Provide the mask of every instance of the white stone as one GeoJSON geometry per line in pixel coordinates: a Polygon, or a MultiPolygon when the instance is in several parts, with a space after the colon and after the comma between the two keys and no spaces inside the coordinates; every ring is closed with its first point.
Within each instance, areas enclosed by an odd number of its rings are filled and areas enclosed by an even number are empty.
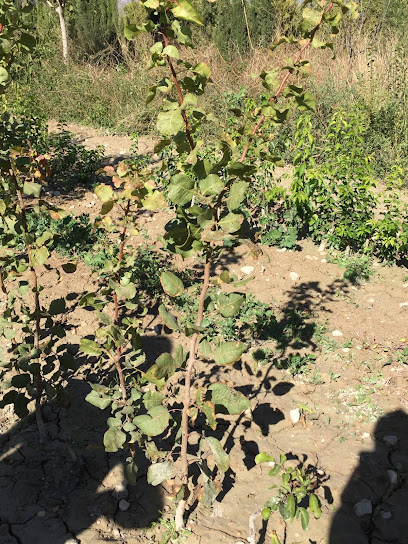
{"type": "Polygon", "coordinates": [[[279,253],[283,253],[287,251],[287,248],[281,248],[276,251],[279,253]]]}
{"type": "Polygon", "coordinates": [[[398,305],[402,308],[403,307],[404,307],[408,306],[408,302],[403,302],[398,305]]]}
{"type": "Polygon", "coordinates": [[[364,499],[355,504],[353,509],[355,514],[359,517],[361,517],[367,514],[371,514],[372,512],[372,504],[370,500],[368,499],[364,499]]]}
{"type": "Polygon", "coordinates": [[[252,273],[254,271],[254,267],[252,266],[245,266],[240,269],[243,273],[248,275],[252,273]]]}
{"type": "Polygon", "coordinates": [[[123,499],[122,498],[119,502],[119,506],[118,504],[120,510],[123,511],[123,512],[128,510],[130,506],[130,504],[127,500],[123,499]]]}
{"type": "Polygon", "coordinates": [[[349,348],[344,348],[341,350],[345,353],[348,353],[349,352],[349,348]]]}
{"type": "Polygon", "coordinates": [[[391,512],[387,511],[381,511],[380,516],[381,514],[382,519],[387,520],[391,518],[392,516],[391,512]]]}
{"type": "Polygon", "coordinates": [[[394,485],[396,485],[398,481],[398,477],[397,473],[393,470],[387,470],[387,474],[391,484],[394,485]]]}
{"type": "Polygon", "coordinates": [[[121,536],[120,531],[120,530],[116,528],[112,530],[112,533],[113,537],[118,538],[121,536]]]}
{"type": "Polygon", "coordinates": [[[389,446],[393,447],[398,445],[398,439],[397,437],[393,435],[390,435],[388,436],[383,437],[383,442],[389,446]]]}
{"type": "Polygon", "coordinates": [[[362,437],[363,439],[370,438],[371,435],[369,434],[371,433],[365,432],[362,434],[362,437]]]}
{"type": "Polygon", "coordinates": [[[342,337],[343,335],[343,333],[341,331],[337,330],[333,330],[332,332],[332,336],[335,337],[342,337]]]}
{"type": "Polygon", "coordinates": [[[298,281],[300,279],[300,275],[295,272],[290,272],[289,276],[292,281],[298,281]]]}
{"type": "Polygon", "coordinates": [[[295,424],[299,422],[300,418],[300,412],[299,408],[297,408],[290,411],[290,417],[293,423],[295,424]]]}
{"type": "Polygon", "coordinates": [[[39,511],[37,514],[38,517],[42,518],[46,516],[46,511],[39,511]]]}
{"type": "Polygon", "coordinates": [[[319,262],[323,263],[327,263],[327,259],[321,259],[321,261],[319,262]]]}

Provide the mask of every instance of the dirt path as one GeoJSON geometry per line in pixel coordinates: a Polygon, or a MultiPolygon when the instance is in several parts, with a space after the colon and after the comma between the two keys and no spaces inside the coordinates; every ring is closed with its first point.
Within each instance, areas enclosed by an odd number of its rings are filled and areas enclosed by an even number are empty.
{"type": "MultiPolygon", "coordinates": [[[[239,365],[218,368],[209,379],[231,383],[251,400],[252,418],[241,417],[236,425],[227,416],[220,427],[232,461],[220,496],[210,511],[199,506],[190,518],[188,544],[247,543],[249,519],[274,492],[267,487],[278,482],[268,476],[269,467],[255,465],[254,456],[263,450],[277,457],[284,452],[294,464],[301,463],[316,470],[324,484],[318,491],[324,513],[320,520],[311,519],[309,530],[304,534],[298,520],[286,526],[286,544],[372,544],[389,543],[408,544],[408,487],[404,476],[408,470],[408,419],[407,412],[408,356],[403,354],[408,345],[408,284],[406,270],[376,265],[371,280],[356,287],[342,280],[344,270],[326,261],[329,255],[306,240],[299,251],[285,251],[264,247],[257,259],[246,245],[222,254],[216,272],[226,269],[244,279],[250,266],[256,278],[241,290],[269,305],[280,325],[291,328],[293,334],[287,339],[273,337],[252,344],[239,365]],[[293,377],[291,373],[300,359],[310,353],[308,363],[293,377]],[[304,416],[297,422],[296,410],[301,409],[304,416]],[[289,369],[279,368],[278,361],[289,369]]],[[[32,421],[19,422],[10,410],[3,410],[0,467],[0,542],[6,544],[93,544],[105,542],[139,543],[160,542],[166,525],[149,528],[162,511],[165,517],[175,506],[164,485],[153,488],[146,484],[147,461],[141,457],[137,487],[122,488],[124,453],[106,454],[101,443],[107,415],[83,401],[98,370],[90,364],[83,366],[65,383],[72,399],[67,409],[50,402],[44,409],[47,428],[54,441],[41,447],[32,421]],[[120,509],[121,498],[130,503],[128,509],[120,509]]],[[[87,311],[76,304],[84,292],[90,291],[97,280],[82,263],[74,276],[63,274],[59,282],[55,273],[43,269],[41,281],[50,300],[69,294],[70,326],[67,337],[72,353],[77,353],[80,338],[94,332],[96,325],[87,311]]],[[[130,140],[68,125],[87,146],[109,143],[106,153],[109,157],[128,149],[130,140]]],[[[172,338],[163,331],[157,334],[158,317],[149,315],[149,329],[144,340],[148,357],[172,348],[172,338]]],[[[88,191],[77,200],[60,196],[54,200],[74,214],[98,212],[97,199],[88,191]]],[[[285,527],[278,514],[273,515],[266,530],[258,516],[256,523],[258,543],[269,542],[271,529],[275,529],[284,544],[285,527]]],[[[161,212],[143,220],[152,247],[170,214],[161,212]]],[[[206,366],[198,365],[196,386],[205,382],[206,366]]],[[[152,142],[142,140],[147,151],[152,142]]]]}

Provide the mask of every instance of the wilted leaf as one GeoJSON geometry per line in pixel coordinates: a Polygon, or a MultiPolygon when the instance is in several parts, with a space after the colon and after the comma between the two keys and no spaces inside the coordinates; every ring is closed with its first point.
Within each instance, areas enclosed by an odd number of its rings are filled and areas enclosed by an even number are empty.
{"type": "Polygon", "coordinates": [[[103,202],[107,202],[113,199],[113,188],[105,184],[102,184],[95,187],[94,191],[98,198],[103,202]]]}
{"type": "Polygon", "coordinates": [[[42,187],[40,184],[26,181],[23,186],[23,193],[27,195],[32,196],[39,198],[41,193],[42,187]]]}
{"type": "Polygon", "coordinates": [[[230,463],[229,456],[224,450],[219,440],[213,437],[206,437],[205,439],[209,446],[215,458],[216,463],[218,468],[223,472],[227,471],[230,463]]]}

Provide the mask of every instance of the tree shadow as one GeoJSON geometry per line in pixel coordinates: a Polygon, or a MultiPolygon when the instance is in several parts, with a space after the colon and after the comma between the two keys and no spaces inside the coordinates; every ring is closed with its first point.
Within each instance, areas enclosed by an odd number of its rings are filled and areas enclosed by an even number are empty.
{"type": "MultiPolygon", "coordinates": [[[[8,428],[0,437],[0,542],[7,544],[64,544],[70,542],[104,542],[140,536],[142,529],[148,527],[160,517],[162,511],[166,509],[164,487],[148,485],[146,477],[149,462],[142,451],[137,451],[135,462],[138,467],[137,484],[129,487],[124,477],[124,468],[128,451],[120,450],[116,453],[106,453],[102,442],[110,409],[100,410],[84,400],[91,389],[85,380],[95,381],[96,371],[87,371],[83,365],[77,373],[68,378],[65,388],[70,398],[69,406],[62,406],[53,400],[43,406],[43,417],[49,441],[41,445],[33,416],[29,416],[8,428]]],[[[114,377],[107,374],[103,378],[108,381],[114,377]]],[[[4,415],[0,425],[6,428],[4,415]]],[[[97,382],[101,383],[100,371],[97,382]]]]}
{"type": "Polygon", "coordinates": [[[359,464],[350,479],[341,496],[342,503],[333,520],[330,532],[329,544],[378,544],[382,543],[393,544],[408,544],[408,518],[407,514],[408,502],[408,416],[402,409],[387,414],[379,420],[374,431],[375,443],[374,451],[361,451],[359,464]]]}

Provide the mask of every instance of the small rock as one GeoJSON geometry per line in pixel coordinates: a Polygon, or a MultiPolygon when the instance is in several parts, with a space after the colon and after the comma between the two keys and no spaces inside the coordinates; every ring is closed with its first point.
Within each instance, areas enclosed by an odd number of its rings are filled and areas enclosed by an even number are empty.
{"type": "Polygon", "coordinates": [[[313,260],[313,257],[309,255],[306,255],[306,259],[311,260],[313,260]]]}
{"type": "Polygon", "coordinates": [[[254,271],[254,267],[252,266],[245,266],[240,269],[243,273],[248,275],[252,273],[254,271]]]}
{"type": "Polygon", "coordinates": [[[344,353],[348,353],[349,352],[349,348],[342,348],[342,350],[344,353]]]}
{"type": "Polygon", "coordinates": [[[368,299],[368,302],[371,303],[371,304],[375,302],[375,299],[373,298],[368,299]]]}
{"type": "Polygon", "coordinates": [[[387,520],[391,518],[392,516],[391,512],[387,511],[381,511],[381,513],[380,514],[382,519],[387,520]]]}
{"type": "Polygon", "coordinates": [[[57,190],[56,190],[52,192],[52,195],[57,197],[61,195],[61,192],[57,190]]]}
{"type": "Polygon", "coordinates": [[[112,494],[116,499],[127,499],[129,494],[129,492],[127,488],[127,482],[125,479],[123,482],[115,486],[114,490],[112,494]]]}
{"type": "Polygon", "coordinates": [[[153,328],[154,332],[159,335],[161,331],[161,327],[159,325],[155,325],[153,328]]]}
{"type": "Polygon", "coordinates": [[[398,305],[402,308],[403,307],[404,307],[408,306],[408,302],[403,302],[398,305]]]}
{"type": "Polygon", "coordinates": [[[120,530],[116,528],[112,530],[112,533],[113,537],[118,538],[121,536],[120,530]]]}
{"type": "Polygon", "coordinates": [[[118,504],[120,510],[123,511],[123,512],[128,510],[130,506],[130,504],[127,500],[123,499],[122,498],[119,502],[119,506],[118,504]]]}
{"type": "Polygon", "coordinates": [[[287,248],[279,248],[281,249],[277,249],[278,254],[279,253],[283,253],[287,251],[287,248]]]}
{"type": "Polygon", "coordinates": [[[65,541],[65,544],[78,544],[78,540],[77,540],[73,538],[68,539],[70,540],[65,541]]]}
{"type": "Polygon", "coordinates": [[[295,272],[290,272],[289,276],[292,282],[293,281],[298,281],[300,279],[300,275],[295,272]]]}
{"type": "Polygon", "coordinates": [[[290,417],[293,423],[295,424],[299,422],[300,418],[300,410],[301,409],[297,408],[290,411],[290,417]]]}
{"type": "Polygon", "coordinates": [[[372,504],[370,500],[368,499],[364,499],[355,504],[353,509],[355,514],[359,517],[372,513],[372,504]]]}
{"type": "Polygon", "coordinates": [[[339,330],[333,330],[332,332],[332,336],[337,337],[342,337],[343,335],[343,333],[339,330]]]}
{"type": "Polygon", "coordinates": [[[46,516],[46,511],[39,511],[37,514],[38,517],[42,518],[46,516]]]}
{"type": "Polygon", "coordinates": [[[362,437],[363,439],[370,438],[371,435],[369,434],[371,433],[365,432],[362,434],[362,437]]]}
{"type": "Polygon", "coordinates": [[[391,485],[396,485],[398,481],[398,477],[397,473],[393,470],[387,470],[387,474],[390,481],[391,485]]]}
{"type": "Polygon", "coordinates": [[[320,262],[323,263],[327,263],[327,259],[323,258],[323,260],[322,258],[320,262]]]}
{"type": "Polygon", "coordinates": [[[398,442],[398,438],[397,437],[393,435],[388,435],[390,436],[384,436],[383,438],[383,442],[387,445],[393,447],[397,446],[398,442]]]}

